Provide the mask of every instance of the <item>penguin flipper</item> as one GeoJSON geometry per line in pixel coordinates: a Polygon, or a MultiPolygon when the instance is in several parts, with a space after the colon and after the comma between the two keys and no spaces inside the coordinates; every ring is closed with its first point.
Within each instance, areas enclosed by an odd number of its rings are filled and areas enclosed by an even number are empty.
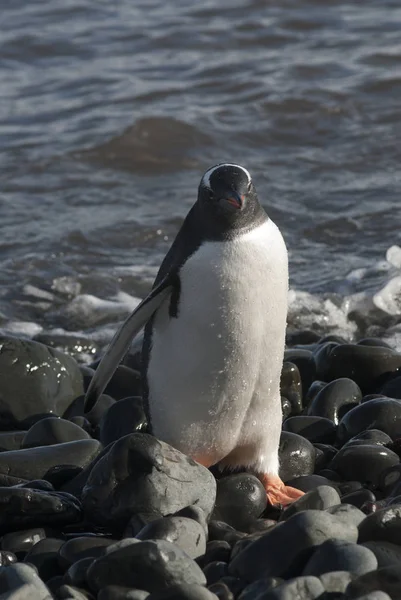
{"type": "Polygon", "coordinates": [[[91,410],[99,397],[103,392],[118,366],[120,362],[128,350],[133,339],[173,290],[173,285],[168,278],[164,278],[135,309],[132,313],[121,326],[114,336],[91,381],[85,396],[84,411],[85,413],[91,410]]]}

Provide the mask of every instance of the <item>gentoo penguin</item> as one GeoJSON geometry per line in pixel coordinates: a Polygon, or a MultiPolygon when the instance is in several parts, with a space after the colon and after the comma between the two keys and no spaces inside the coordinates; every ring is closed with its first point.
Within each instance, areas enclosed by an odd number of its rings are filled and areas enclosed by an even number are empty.
{"type": "Polygon", "coordinates": [[[278,451],[282,418],[280,391],[280,377],[284,353],[288,284],[288,261],[286,247],[279,230],[260,205],[250,174],[245,168],[235,164],[220,164],[207,170],[201,179],[197,198],[161,266],[151,292],[127,319],[112,341],[87,390],[85,410],[90,410],[107,384],[138,331],[146,324],[143,348],[144,378],[144,397],[153,434],[207,467],[217,464],[235,469],[243,466],[256,473],[264,485],[271,504],[288,504],[302,495],[301,491],[284,485],[278,475],[279,466],[278,451]]]}

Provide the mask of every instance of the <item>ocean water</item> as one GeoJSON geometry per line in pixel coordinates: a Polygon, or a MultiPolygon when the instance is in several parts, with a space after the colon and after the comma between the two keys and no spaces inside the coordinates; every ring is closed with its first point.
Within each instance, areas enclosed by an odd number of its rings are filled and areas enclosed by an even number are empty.
{"type": "Polygon", "coordinates": [[[362,335],[380,335],[401,350],[401,5],[395,0],[356,2],[304,0],[159,1],[51,0],[4,0],[0,25],[0,324],[1,331],[31,337],[38,334],[80,336],[105,345],[118,324],[149,290],[159,265],[195,198],[202,172],[222,160],[243,164],[251,173],[264,207],[283,232],[290,253],[290,291],[289,330],[309,328],[322,333],[338,333],[351,340],[362,335]]]}

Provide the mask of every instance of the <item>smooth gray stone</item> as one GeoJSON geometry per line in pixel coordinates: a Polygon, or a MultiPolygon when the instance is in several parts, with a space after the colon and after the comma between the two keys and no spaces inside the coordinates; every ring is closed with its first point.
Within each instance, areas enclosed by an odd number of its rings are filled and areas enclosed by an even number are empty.
{"type": "Polygon", "coordinates": [[[90,435],[80,427],[67,420],[55,417],[48,417],[36,422],[27,432],[21,444],[21,448],[30,448],[65,443],[85,439],[90,439],[90,435]]]}
{"type": "Polygon", "coordinates": [[[94,597],[86,592],[75,587],[68,585],[63,585],[58,588],[57,593],[57,599],[64,600],[84,600],[93,599],[94,597]]]}
{"type": "Polygon", "coordinates": [[[350,504],[339,504],[328,508],[325,511],[335,516],[339,520],[346,525],[351,525],[357,527],[363,522],[367,515],[358,508],[350,504]]]}
{"type": "Polygon", "coordinates": [[[52,596],[49,590],[40,578],[34,567],[27,564],[20,563],[16,563],[9,566],[0,568],[0,600],[52,600],[52,596]]]}
{"type": "Polygon", "coordinates": [[[387,541],[392,543],[401,545],[401,504],[396,505],[392,505],[386,508],[381,509],[369,515],[363,520],[359,526],[359,535],[358,542],[360,543],[377,540],[378,541],[387,541]]]}
{"type": "Polygon", "coordinates": [[[185,584],[185,583],[169,587],[169,589],[153,593],[148,596],[148,600],[218,600],[218,597],[213,593],[204,587],[198,584],[185,584]]]}
{"type": "Polygon", "coordinates": [[[280,517],[280,521],[286,520],[295,513],[310,509],[323,510],[341,503],[340,497],[337,491],[331,486],[322,485],[307,493],[289,506],[289,507],[285,509],[280,517]]]}
{"type": "Polygon", "coordinates": [[[0,473],[3,473],[28,480],[39,479],[44,479],[47,472],[52,468],[61,465],[69,465],[85,468],[101,450],[102,446],[97,440],[91,439],[87,439],[61,444],[54,445],[50,447],[43,447],[24,449],[0,453],[0,473]]]}
{"type": "Polygon", "coordinates": [[[87,579],[89,586],[92,590],[97,591],[108,585],[119,585],[141,589],[151,592],[160,591],[170,586],[183,583],[205,585],[206,578],[199,566],[184,552],[177,546],[163,540],[149,540],[141,542],[126,539],[124,545],[120,543],[115,544],[116,549],[109,547],[105,555],[95,560],[89,568],[87,574],[87,579]]]}
{"type": "Polygon", "coordinates": [[[204,555],[206,551],[206,537],[204,528],[195,520],[183,517],[174,516],[166,517],[153,521],[144,527],[135,537],[140,540],[155,539],[162,539],[175,544],[188,554],[192,558],[197,558],[204,555]]]}
{"type": "Polygon", "coordinates": [[[113,545],[116,541],[100,536],[79,536],[66,541],[59,549],[59,564],[64,569],[68,569],[69,566],[82,559],[90,557],[96,558],[106,553],[107,548],[113,545]]]}
{"type": "Polygon", "coordinates": [[[321,582],[317,577],[309,576],[301,576],[289,580],[276,587],[272,588],[264,593],[257,596],[257,600],[314,600],[322,597],[325,591],[321,582]]]}
{"type": "Polygon", "coordinates": [[[335,516],[324,511],[312,510],[307,510],[291,516],[288,520],[278,524],[258,539],[250,544],[231,561],[229,568],[229,573],[250,582],[267,576],[284,576],[295,567],[306,550],[310,550],[329,539],[339,539],[351,542],[357,542],[358,530],[354,525],[346,524],[335,516]]]}
{"type": "Polygon", "coordinates": [[[246,586],[242,591],[239,596],[238,600],[256,600],[260,598],[264,594],[272,588],[274,588],[282,584],[283,580],[277,577],[275,578],[271,577],[269,578],[265,578],[259,579],[246,586]]]}
{"type": "Polygon", "coordinates": [[[123,586],[113,586],[105,586],[97,595],[97,600],[145,600],[149,597],[149,593],[143,590],[121,587],[123,586]]]}
{"type": "Polygon", "coordinates": [[[325,588],[326,592],[331,593],[344,593],[349,583],[352,581],[353,577],[349,571],[333,571],[322,574],[319,578],[325,588]]]}
{"type": "Polygon", "coordinates": [[[367,541],[360,545],[372,551],[375,555],[378,562],[378,568],[390,566],[399,566],[401,569],[401,546],[390,542],[382,541],[367,541]]]}
{"type": "Polygon", "coordinates": [[[401,570],[399,566],[388,566],[365,574],[353,580],[347,587],[345,594],[347,599],[350,598],[358,598],[358,600],[364,595],[373,593],[379,590],[386,593],[395,600],[401,598],[401,570]]]}
{"type": "Polygon", "coordinates": [[[0,452],[7,451],[16,450],[20,449],[22,441],[26,435],[26,431],[25,430],[21,431],[8,431],[0,433],[0,452]]]}
{"type": "MultiPolygon", "coordinates": [[[[371,592],[362,596],[358,596],[357,600],[392,600],[390,596],[385,592],[378,590],[371,592]]],[[[393,599],[397,598],[399,598],[394,596],[393,599]]],[[[350,596],[346,596],[347,599],[350,596]]]]}
{"type": "Polygon", "coordinates": [[[368,549],[357,544],[338,540],[328,540],[319,546],[307,563],[303,571],[303,575],[313,575],[318,577],[323,574],[332,571],[338,571],[347,570],[352,574],[358,576],[373,570],[377,569],[378,564],[375,555],[368,549]]]}

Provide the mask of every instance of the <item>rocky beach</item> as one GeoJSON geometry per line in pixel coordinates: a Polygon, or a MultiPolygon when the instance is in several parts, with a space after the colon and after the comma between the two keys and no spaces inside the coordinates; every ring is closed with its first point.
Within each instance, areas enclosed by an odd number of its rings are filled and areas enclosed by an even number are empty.
{"type": "Polygon", "coordinates": [[[245,472],[230,473],[204,467],[149,434],[141,397],[140,356],[136,342],[93,409],[84,415],[83,396],[98,363],[79,364],[69,355],[39,342],[3,336],[0,341],[0,501],[0,593],[2,598],[35,599],[60,598],[112,600],[127,599],[227,600],[354,599],[384,600],[401,596],[401,355],[378,338],[365,338],[352,345],[334,334],[321,338],[311,330],[289,333],[282,374],[283,425],[280,446],[281,478],[306,494],[287,508],[267,506],[264,488],[254,474],[245,472]]]}

